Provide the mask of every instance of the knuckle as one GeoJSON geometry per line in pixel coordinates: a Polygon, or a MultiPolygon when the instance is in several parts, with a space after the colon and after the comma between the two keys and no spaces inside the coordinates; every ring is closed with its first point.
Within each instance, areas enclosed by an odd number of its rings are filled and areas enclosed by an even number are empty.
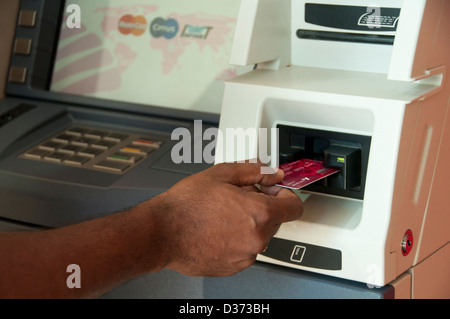
{"type": "Polygon", "coordinates": [[[254,254],[258,254],[260,253],[266,248],[267,244],[268,241],[263,234],[257,234],[254,238],[249,245],[248,250],[249,253],[254,254]]]}
{"type": "Polygon", "coordinates": [[[234,171],[236,167],[234,163],[224,162],[222,163],[216,164],[217,165],[213,166],[214,168],[215,169],[221,171],[224,173],[230,173],[234,171]]]}
{"type": "Polygon", "coordinates": [[[262,225],[264,225],[270,221],[272,216],[271,215],[271,211],[268,204],[265,201],[261,203],[258,208],[257,221],[259,223],[262,225]]]}

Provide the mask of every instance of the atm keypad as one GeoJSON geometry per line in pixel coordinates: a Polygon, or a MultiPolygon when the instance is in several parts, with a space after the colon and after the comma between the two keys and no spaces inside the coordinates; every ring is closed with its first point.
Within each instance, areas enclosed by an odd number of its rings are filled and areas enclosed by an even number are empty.
{"type": "Polygon", "coordinates": [[[160,139],[114,131],[102,130],[76,126],[67,129],[55,135],[20,155],[20,157],[25,158],[70,166],[121,174],[133,167],[159,148],[163,144],[160,139]]]}

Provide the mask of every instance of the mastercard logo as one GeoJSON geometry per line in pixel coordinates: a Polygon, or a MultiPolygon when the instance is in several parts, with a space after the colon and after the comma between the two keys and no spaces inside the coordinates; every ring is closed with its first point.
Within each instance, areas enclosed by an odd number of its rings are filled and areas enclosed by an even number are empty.
{"type": "Polygon", "coordinates": [[[142,35],[146,30],[147,28],[147,20],[142,16],[135,16],[128,14],[129,15],[124,15],[119,21],[119,26],[118,26],[120,33],[124,34],[125,35],[132,34],[136,36],[142,35]]]}

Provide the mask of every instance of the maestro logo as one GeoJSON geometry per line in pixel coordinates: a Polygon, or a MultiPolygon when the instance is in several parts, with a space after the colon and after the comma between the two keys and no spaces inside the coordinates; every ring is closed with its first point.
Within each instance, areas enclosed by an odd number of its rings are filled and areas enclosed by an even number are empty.
{"type": "Polygon", "coordinates": [[[143,34],[147,28],[147,21],[145,17],[141,16],[134,16],[130,14],[127,14],[122,17],[119,21],[119,30],[122,34],[126,35],[131,34],[138,36],[143,34]]]}
{"type": "Polygon", "coordinates": [[[159,17],[155,19],[154,19],[150,26],[150,32],[153,37],[158,38],[163,37],[167,39],[170,39],[175,37],[178,32],[179,28],[179,26],[178,22],[174,19],[170,18],[166,20],[166,19],[159,17]]]}

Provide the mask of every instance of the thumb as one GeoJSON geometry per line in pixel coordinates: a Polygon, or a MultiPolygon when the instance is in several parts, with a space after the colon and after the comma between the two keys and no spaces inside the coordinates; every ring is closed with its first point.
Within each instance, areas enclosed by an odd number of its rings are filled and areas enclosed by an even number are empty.
{"type": "Polygon", "coordinates": [[[239,186],[248,186],[252,185],[259,184],[263,186],[272,186],[282,181],[284,177],[284,172],[279,169],[268,169],[268,166],[259,162],[253,163],[225,163],[216,165],[218,169],[223,171],[223,174],[219,174],[219,176],[223,176],[225,182],[228,182],[234,185],[239,186]],[[274,172],[268,175],[267,171],[271,171],[274,172]]]}

